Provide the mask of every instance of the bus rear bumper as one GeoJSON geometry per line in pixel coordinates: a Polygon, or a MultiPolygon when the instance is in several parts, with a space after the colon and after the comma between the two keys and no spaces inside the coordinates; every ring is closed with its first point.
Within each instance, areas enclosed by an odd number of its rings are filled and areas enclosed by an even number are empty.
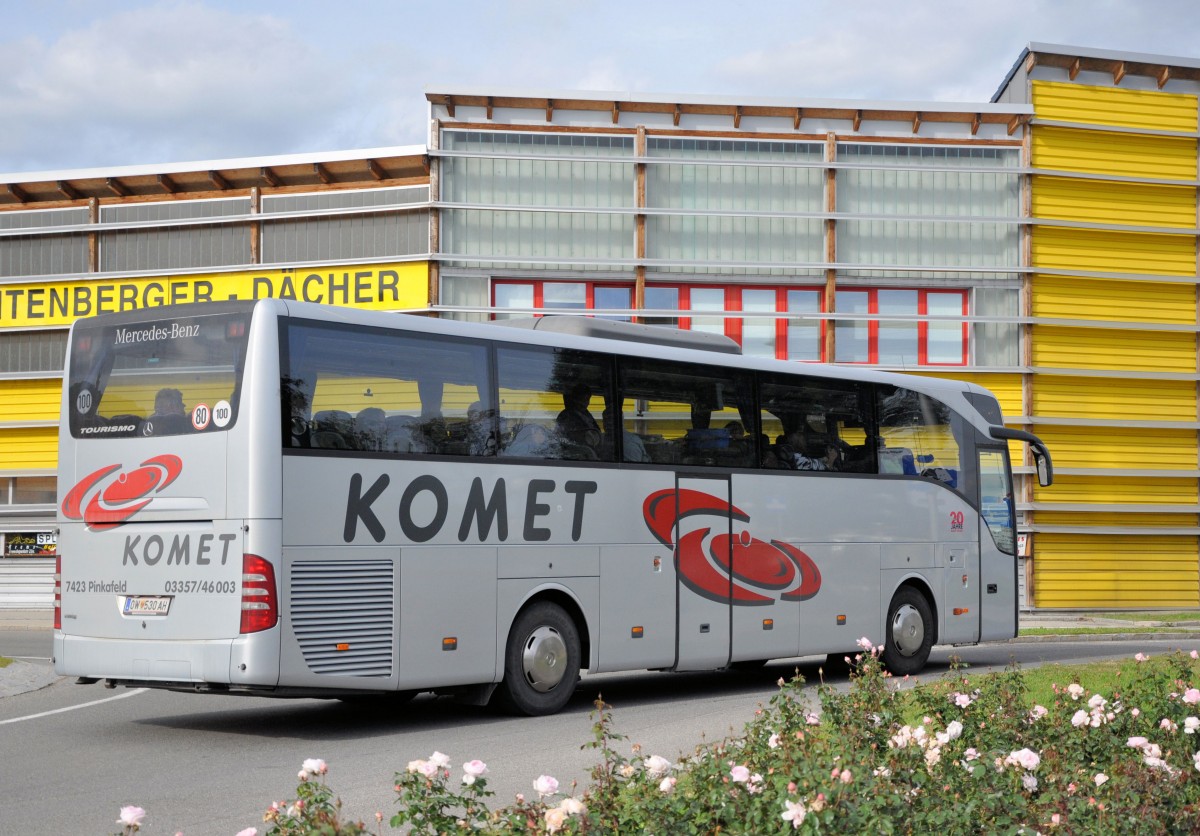
{"type": "Polygon", "coordinates": [[[74,636],[56,632],[54,636],[54,663],[56,674],[124,682],[142,682],[147,684],[170,683],[183,687],[212,685],[217,686],[274,686],[277,682],[277,669],[269,670],[267,666],[260,666],[260,677],[250,676],[248,670],[240,670],[234,680],[234,659],[245,657],[245,638],[183,641],[155,641],[74,636]]]}

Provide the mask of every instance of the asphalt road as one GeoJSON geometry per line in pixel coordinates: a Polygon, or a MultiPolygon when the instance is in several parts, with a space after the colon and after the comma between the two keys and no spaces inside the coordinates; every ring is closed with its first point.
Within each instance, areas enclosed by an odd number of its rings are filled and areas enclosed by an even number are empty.
{"type": "MultiPolygon", "coordinates": [[[[560,715],[544,718],[514,718],[424,695],[401,709],[370,712],[333,701],[291,700],[191,695],[76,685],[66,678],[40,690],[0,699],[0,833],[113,833],[120,806],[133,803],[148,810],[143,833],[230,834],[261,823],[261,815],[271,801],[293,798],[298,770],[305,758],[320,757],[330,763],[329,781],[351,815],[370,820],[378,810],[388,819],[394,810],[391,777],[409,761],[442,750],[457,765],[476,757],[486,762],[498,802],[509,802],[516,792],[532,793],[532,781],[543,773],[555,776],[566,789],[572,780],[585,782],[596,753],[579,747],[591,739],[591,704],[598,694],[614,706],[615,728],[652,753],[674,759],[703,740],[718,739],[741,727],[776,691],[776,681],[798,669],[810,683],[817,680],[816,659],[775,663],[752,673],[641,673],[586,677],[571,704],[560,715]]],[[[1061,662],[1166,652],[1180,641],[1048,642],[986,645],[954,651],[977,671],[1002,668],[1013,658],[1026,667],[1049,661],[1061,662]]],[[[20,655],[12,648],[37,650],[46,635],[33,630],[0,633],[0,655],[20,655]]],[[[935,678],[947,670],[948,651],[938,650],[924,678],[935,678]]]]}

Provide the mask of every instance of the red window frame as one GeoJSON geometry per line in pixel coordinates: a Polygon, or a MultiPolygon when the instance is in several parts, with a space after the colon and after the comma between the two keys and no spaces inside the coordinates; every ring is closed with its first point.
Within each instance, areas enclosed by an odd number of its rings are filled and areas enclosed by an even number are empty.
{"type": "MultiPolygon", "coordinates": [[[[670,283],[655,283],[655,287],[677,290],[680,312],[691,310],[691,290],[720,288],[723,292],[724,308],[726,312],[741,312],[743,308],[742,292],[746,290],[774,291],[775,311],[781,315],[774,320],[775,334],[775,359],[787,360],[788,328],[791,321],[786,318],[789,291],[810,291],[820,293],[821,311],[825,313],[824,286],[736,285],[719,285],[674,282],[670,283]]],[[[530,285],[533,289],[533,308],[544,308],[544,284],[566,282],[585,285],[585,309],[595,309],[595,288],[619,288],[628,290],[632,300],[633,284],[617,281],[571,281],[559,279],[504,278],[494,280],[491,293],[492,305],[496,304],[496,287],[503,285],[530,285]]],[[[868,301],[868,315],[879,314],[878,295],[881,290],[904,290],[917,292],[917,315],[929,316],[929,294],[956,295],[961,297],[961,313],[965,317],[969,314],[969,290],[953,288],[878,288],[853,286],[841,288],[847,291],[866,292],[868,301]]],[[[929,362],[930,322],[922,321],[917,322],[918,366],[925,367],[966,366],[969,358],[969,327],[964,317],[961,327],[961,357],[956,361],[929,362]]],[[[868,356],[866,360],[841,362],[848,365],[879,365],[879,320],[868,320],[868,356]]],[[[744,320],[739,317],[725,317],[723,333],[742,346],[745,334],[744,320]]],[[[829,320],[822,320],[819,326],[820,362],[832,362],[825,349],[829,320]]],[[[693,317],[680,314],[677,326],[682,330],[691,330],[693,317]]],[[[697,312],[702,317],[709,312],[697,312]]]]}

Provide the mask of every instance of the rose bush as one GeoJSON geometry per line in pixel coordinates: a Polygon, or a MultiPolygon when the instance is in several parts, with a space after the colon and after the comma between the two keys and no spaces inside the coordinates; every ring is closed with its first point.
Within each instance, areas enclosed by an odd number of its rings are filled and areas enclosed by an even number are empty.
{"type": "MultiPolygon", "coordinates": [[[[1030,704],[1020,670],[969,680],[955,667],[940,681],[905,689],[882,668],[880,650],[864,638],[850,664],[850,688],[817,687],[820,711],[815,713],[799,677],[785,683],[738,736],[700,747],[674,761],[622,745],[624,737],[613,729],[610,707],[597,700],[591,746],[600,756],[581,795],[561,792],[558,780],[545,774],[532,781],[533,796],[518,795],[512,805],[488,807],[487,764],[467,760],[456,777],[450,757],[439,752],[412,762],[394,778],[397,809],[389,824],[408,833],[569,834],[692,833],[994,833],[1163,834],[1200,832],[1200,691],[1195,682],[1197,653],[1150,659],[1142,654],[1112,693],[1091,693],[1078,681],[1055,687],[1051,705],[1030,704]]],[[[383,831],[382,814],[377,814],[373,832],[361,821],[345,821],[325,782],[326,762],[314,758],[303,763],[296,800],[272,803],[265,816],[266,834],[356,834],[383,831]]],[[[118,823],[136,832],[146,811],[127,806],[118,823]]]]}

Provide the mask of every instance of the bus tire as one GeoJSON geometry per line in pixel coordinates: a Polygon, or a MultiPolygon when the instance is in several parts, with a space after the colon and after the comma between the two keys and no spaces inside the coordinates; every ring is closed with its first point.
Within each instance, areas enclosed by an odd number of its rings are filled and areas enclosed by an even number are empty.
{"type": "Polygon", "coordinates": [[[908,675],[917,673],[924,668],[933,645],[935,628],[931,608],[925,596],[912,587],[906,586],[898,590],[890,603],[885,624],[885,638],[883,656],[884,666],[894,675],[908,675]]]}
{"type": "Polygon", "coordinates": [[[562,608],[550,602],[542,601],[529,606],[519,614],[510,631],[505,652],[505,674],[497,693],[503,706],[514,713],[533,716],[554,714],[561,710],[573,695],[581,667],[580,641],[575,623],[562,608]]]}

